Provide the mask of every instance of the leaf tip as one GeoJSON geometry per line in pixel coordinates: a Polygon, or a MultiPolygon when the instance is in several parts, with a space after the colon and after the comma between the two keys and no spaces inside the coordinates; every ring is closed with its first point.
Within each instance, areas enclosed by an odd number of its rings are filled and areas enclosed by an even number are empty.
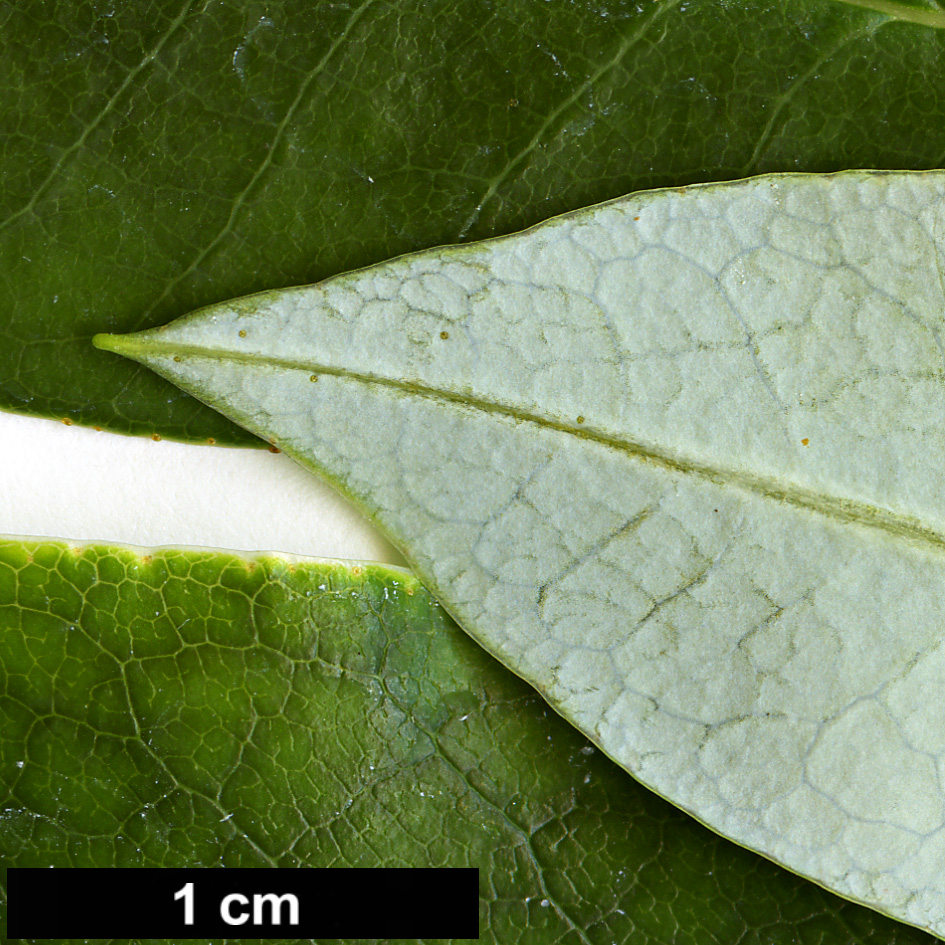
{"type": "Polygon", "coordinates": [[[93,336],[91,340],[94,347],[100,350],[111,352],[136,361],[142,361],[141,348],[141,343],[135,334],[120,334],[98,333],[93,336]]]}
{"type": "Polygon", "coordinates": [[[104,333],[98,333],[93,336],[91,340],[93,346],[98,349],[120,354],[124,354],[123,336],[104,333]]]}

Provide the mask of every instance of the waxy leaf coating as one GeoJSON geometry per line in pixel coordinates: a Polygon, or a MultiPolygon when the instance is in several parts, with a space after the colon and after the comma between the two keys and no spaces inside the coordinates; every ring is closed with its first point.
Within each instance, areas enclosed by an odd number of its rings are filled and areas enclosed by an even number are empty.
{"type": "Polygon", "coordinates": [[[374,518],[462,626],[637,778],[718,831],[853,899],[945,936],[945,646],[945,356],[941,259],[945,234],[945,172],[847,172],[836,175],[781,175],[638,194],[557,218],[516,236],[419,253],[307,287],[263,293],[201,310],[163,328],[122,338],[99,336],[98,345],[141,361],[334,482],[374,518]]]}

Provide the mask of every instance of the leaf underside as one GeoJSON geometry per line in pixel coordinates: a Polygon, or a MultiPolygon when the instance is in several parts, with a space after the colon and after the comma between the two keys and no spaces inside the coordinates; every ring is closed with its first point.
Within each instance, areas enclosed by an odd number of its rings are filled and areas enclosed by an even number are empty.
{"type": "Polygon", "coordinates": [[[377,521],[460,624],[628,771],[714,829],[843,894],[922,927],[945,934],[945,803],[939,774],[945,752],[943,601],[945,407],[941,264],[945,214],[945,173],[847,173],[833,176],[784,175],[636,195],[565,216],[513,237],[407,256],[310,287],[265,293],[203,310],[162,329],[98,343],[148,365],[334,482],[377,521]]]}
{"type": "Polygon", "coordinates": [[[514,945],[632,942],[636,945],[789,942],[811,945],[852,939],[879,945],[919,945],[929,937],[834,896],[716,837],[636,784],[456,627],[411,575],[382,568],[355,571],[322,562],[199,551],[153,550],[0,540],[0,857],[5,867],[220,866],[232,867],[473,866],[480,868],[482,941],[514,945]]]}

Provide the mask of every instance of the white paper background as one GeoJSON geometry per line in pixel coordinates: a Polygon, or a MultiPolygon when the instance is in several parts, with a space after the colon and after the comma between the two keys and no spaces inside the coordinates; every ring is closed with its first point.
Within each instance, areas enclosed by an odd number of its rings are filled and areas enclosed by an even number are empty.
{"type": "Polygon", "coordinates": [[[62,538],[79,542],[118,542],[148,547],[164,545],[204,546],[253,552],[274,551],[319,557],[403,563],[401,556],[352,505],[284,455],[261,450],[197,446],[120,435],[0,412],[0,534],[62,538]]]}

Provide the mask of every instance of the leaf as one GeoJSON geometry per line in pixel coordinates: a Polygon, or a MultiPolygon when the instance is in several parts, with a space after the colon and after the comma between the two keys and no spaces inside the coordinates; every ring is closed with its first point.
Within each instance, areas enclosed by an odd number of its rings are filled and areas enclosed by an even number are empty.
{"type": "MultiPolygon", "coordinates": [[[[860,945],[930,942],[929,936],[832,895],[717,837],[636,783],[592,747],[533,692],[466,638],[465,647],[479,654],[469,671],[485,686],[477,713],[493,723],[494,743],[478,738],[468,747],[467,764],[476,764],[502,791],[496,797],[515,800],[513,810],[567,810],[558,821],[542,821],[532,839],[540,867],[548,872],[547,883],[562,897],[571,883],[582,900],[565,897],[571,917],[590,926],[573,932],[610,945],[606,924],[633,925],[632,942],[719,943],[818,945],[855,941],[860,945]],[[509,712],[521,714],[523,724],[509,727],[509,712]],[[573,780],[561,782],[561,772],[571,772],[573,780]]],[[[198,529],[200,520],[232,515],[233,492],[252,494],[273,516],[286,515],[268,504],[272,501],[304,503],[291,514],[291,524],[307,531],[294,539],[299,554],[332,554],[310,520],[324,517],[323,483],[285,457],[257,451],[216,449],[114,436],[34,419],[0,414],[0,438],[22,472],[35,444],[16,440],[16,426],[45,428],[51,435],[46,463],[68,467],[69,474],[50,479],[47,469],[32,468],[32,486],[51,501],[81,506],[84,475],[82,440],[95,444],[99,471],[121,465],[126,477],[112,477],[99,497],[85,502],[85,533],[78,518],[48,516],[31,534],[61,533],[66,520],[73,549],[96,535],[119,539],[114,530],[123,519],[137,527],[142,494],[181,521],[163,539],[208,546],[214,539],[198,529]],[[192,490],[195,481],[207,477],[225,495],[194,500],[192,490]],[[263,468],[271,461],[282,468],[285,459],[296,475],[279,478],[263,468]],[[214,464],[225,457],[242,462],[224,477],[214,464]],[[160,456],[168,450],[178,457],[180,469],[169,468],[160,456]],[[182,521],[194,518],[189,532],[182,538],[182,521]],[[291,485],[311,485],[309,496],[291,485]]],[[[12,663],[9,654],[30,624],[39,586],[50,586],[49,569],[18,569],[14,560],[13,586],[0,584],[0,601],[26,593],[25,607],[0,609],[0,666],[12,663]]],[[[500,920],[501,909],[521,915],[525,899],[540,891],[508,856],[492,866],[487,860],[477,866],[494,870],[492,884],[506,892],[501,905],[486,898],[505,945],[516,941],[500,920]]],[[[358,640],[367,633],[351,600],[336,591],[365,581],[350,574],[350,567],[329,585],[332,595],[320,612],[332,618],[333,632],[358,640]]],[[[438,647],[432,655],[410,666],[410,674],[427,690],[428,667],[461,681],[465,672],[448,650],[438,647]]],[[[230,539],[236,547],[283,548],[275,534],[290,522],[275,523],[264,539],[253,539],[254,527],[242,517],[230,539]]],[[[85,677],[96,696],[93,716],[116,716],[128,710],[121,691],[99,687],[85,677]]],[[[192,584],[198,607],[178,619],[201,618],[200,605],[212,608],[214,596],[232,597],[213,577],[216,568],[207,567],[203,589],[192,584]]],[[[63,792],[75,793],[69,782],[83,776],[65,742],[50,758],[50,769],[59,771],[63,792]]],[[[31,658],[44,665],[56,660],[62,633],[29,634],[31,658]]],[[[0,521],[10,521],[13,500],[24,501],[23,483],[1,481],[6,467],[0,464],[0,510],[0,521]]],[[[225,663],[206,659],[205,689],[226,689],[237,671],[225,663]]],[[[44,794],[36,805],[22,792],[0,804],[0,828],[6,815],[21,820],[21,810],[44,811],[44,794]]],[[[404,771],[401,809],[425,792],[422,773],[404,771]]],[[[367,611],[380,612],[389,629],[395,622],[393,590],[383,591],[367,611]]],[[[5,847],[0,829],[0,863],[10,864],[12,850],[25,859],[34,855],[33,847],[17,838],[5,847]]],[[[58,617],[75,616],[76,627],[109,619],[92,608],[86,598],[78,615],[56,610],[58,617]]],[[[152,617],[147,594],[136,601],[142,617],[131,624],[147,638],[152,617]]],[[[321,739],[324,751],[313,755],[311,764],[331,771],[336,763],[328,740],[321,739]]],[[[324,572],[324,562],[309,563],[291,559],[276,571],[292,576],[309,566],[324,572]]],[[[426,633],[423,611],[405,616],[404,632],[426,633]]],[[[215,836],[223,828],[211,809],[202,808],[207,820],[200,829],[215,836]]],[[[71,595],[61,591],[38,601],[46,609],[71,595]]],[[[266,814],[267,832],[276,837],[285,824],[266,814]]],[[[227,731],[238,731],[245,720],[226,716],[227,731]]],[[[0,785],[20,772],[0,765],[0,785]]],[[[443,838],[443,847],[463,844],[463,835],[443,838]]],[[[3,872],[0,868],[0,929],[3,925],[3,872]]],[[[74,691],[62,674],[52,686],[74,691]]],[[[228,775],[225,757],[216,770],[221,781],[228,775]]],[[[123,794],[112,780],[116,805],[121,806],[123,794]]],[[[108,743],[102,736],[94,742],[108,756],[108,743]]],[[[253,572],[246,574],[248,596],[254,589],[253,572]]],[[[89,587],[79,582],[76,588],[89,598],[89,587]]],[[[120,547],[109,552],[122,557],[129,551],[120,547]]],[[[295,797],[302,796],[302,784],[294,783],[295,797]]],[[[492,941],[488,927],[483,930],[483,941],[492,941]]],[[[121,612],[127,626],[131,609],[121,612]]],[[[65,694],[53,695],[60,706],[65,694]]],[[[29,541],[26,554],[38,543],[29,541]]],[[[353,555],[341,548],[334,554],[353,555]]],[[[368,717],[370,704],[359,715],[368,717]]]]}
{"type": "Polygon", "coordinates": [[[0,541],[0,791],[0,855],[5,866],[477,866],[481,871],[483,941],[515,945],[625,941],[646,945],[659,943],[880,941],[887,945],[918,943],[928,937],[832,896],[706,832],[630,780],[454,625],[410,574],[385,568],[350,569],[309,560],[216,553],[0,541]]]}
{"type": "Polygon", "coordinates": [[[940,778],[945,742],[943,609],[945,494],[941,255],[945,218],[945,173],[792,175],[645,193],[564,216],[517,236],[409,256],[309,287],[265,293],[204,309],[165,328],[96,343],[145,363],[338,485],[374,518],[459,623],[630,773],[714,829],[855,900],[945,936],[945,805],[940,778]]]}
{"type": "Polygon", "coordinates": [[[484,205],[475,237],[516,229],[557,212],[639,188],[779,169],[823,170],[851,166],[929,167],[941,165],[943,117],[939,89],[942,32],[898,18],[935,3],[852,5],[837,2],[660,4],[507,2],[502,4],[374,3],[346,34],[354,8],[289,0],[274,6],[250,3],[53,2],[4,5],[0,78],[6,136],[2,151],[4,210],[20,213],[1,234],[4,303],[0,310],[0,399],[13,409],[198,440],[217,432],[220,441],[241,435],[166,385],[89,350],[87,339],[94,331],[131,329],[159,323],[199,304],[267,287],[313,280],[421,246],[454,241],[500,171],[507,172],[484,205]],[[323,59],[325,66],[290,112],[301,86],[323,59]],[[251,84],[238,86],[234,54],[243,47],[238,61],[251,84]],[[621,42],[629,45],[623,60],[612,59],[621,42]],[[659,14],[649,30],[638,30],[650,14],[659,14]]]}
{"type": "Polygon", "coordinates": [[[265,288],[313,281],[424,247],[511,232],[559,213],[639,189],[782,170],[823,171],[854,167],[928,168],[940,165],[945,151],[945,97],[940,92],[945,54],[944,15],[938,3],[797,1],[611,0],[508,0],[500,4],[427,0],[343,3],[165,0],[51,0],[0,5],[0,96],[5,134],[0,156],[0,407],[115,430],[199,441],[250,443],[243,432],[151,375],[93,351],[87,341],[95,331],[125,332],[161,324],[201,305],[265,288]]]}

